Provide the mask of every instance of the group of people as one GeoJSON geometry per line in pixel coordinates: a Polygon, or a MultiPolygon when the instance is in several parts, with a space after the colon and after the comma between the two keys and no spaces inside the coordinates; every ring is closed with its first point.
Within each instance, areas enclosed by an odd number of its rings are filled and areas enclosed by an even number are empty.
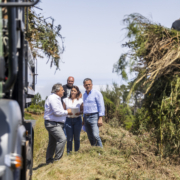
{"type": "Polygon", "coordinates": [[[78,87],[74,85],[74,77],[68,77],[67,84],[62,86],[62,84],[58,83],[53,85],[51,93],[46,100],[45,105],[44,120],[45,118],[45,126],[48,132],[49,136],[49,141],[46,154],[46,163],[48,164],[60,160],[63,155],[64,148],[67,141],[67,153],[69,154],[72,150],[73,139],[74,141],[74,150],[78,151],[80,147],[80,134],[83,125],[85,127],[91,146],[98,146],[103,147],[101,139],[99,135],[99,128],[103,123],[102,118],[105,114],[105,110],[103,97],[101,93],[97,90],[93,88],[93,81],[89,78],[84,79],[83,84],[86,90],[84,94],[81,93],[78,87]],[[72,112],[73,107],[79,111],[74,114],[72,112]]]}

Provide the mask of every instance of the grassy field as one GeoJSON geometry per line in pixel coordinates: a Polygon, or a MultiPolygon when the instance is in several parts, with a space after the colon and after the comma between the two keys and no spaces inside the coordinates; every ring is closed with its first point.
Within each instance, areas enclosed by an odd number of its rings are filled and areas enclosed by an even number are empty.
{"type": "Polygon", "coordinates": [[[81,132],[81,145],[80,149],[78,153],[73,153],[67,157],[66,148],[64,154],[61,160],[52,164],[46,165],[45,162],[45,156],[48,140],[48,135],[46,130],[44,126],[44,120],[42,115],[32,115],[33,119],[37,120],[35,128],[34,160],[33,173],[33,180],[107,180],[111,179],[130,180],[152,180],[156,179],[163,180],[180,179],[180,171],[179,160],[175,161],[168,158],[164,159],[160,161],[159,157],[154,155],[156,150],[156,147],[147,134],[140,136],[135,136],[125,130],[121,128],[113,128],[106,124],[100,128],[100,134],[104,147],[105,148],[91,147],[90,145],[85,132],[81,132]]]}

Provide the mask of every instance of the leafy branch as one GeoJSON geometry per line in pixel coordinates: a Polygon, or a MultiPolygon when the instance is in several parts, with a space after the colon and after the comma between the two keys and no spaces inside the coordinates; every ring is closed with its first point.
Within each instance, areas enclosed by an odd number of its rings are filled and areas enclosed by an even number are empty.
{"type": "Polygon", "coordinates": [[[64,51],[64,39],[60,33],[61,29],[61,25],[54,26],[54,19],[50,17],[51,18],[45,18],[40,14],[36,14],[34,10],[30,9],[29,8],[28,15],[28,19],[29,21],[28,26],[28,30],[26,34],[26,38],[29,43],[30,46],[32,51],[33,57],[35,58],[39,57],[42,58],[44,57],[39,52],[43,52],[48,59],[47,64],[50,60],[50,66],[51,68],[54,64],[56,66],[56,70],[59,69],[60,57],[60,53],[61,55],[64,51]],[[60,39],[61,43],[62,43],[62,47],[60,47],[58,40],[60,39]],[[50,19],[51,21],[48,20],[50,19]]]}

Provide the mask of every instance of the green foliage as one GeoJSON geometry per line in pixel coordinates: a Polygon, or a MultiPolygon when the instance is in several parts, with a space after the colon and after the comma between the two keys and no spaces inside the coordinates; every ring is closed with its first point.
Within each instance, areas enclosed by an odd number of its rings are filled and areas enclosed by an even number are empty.
{"type": "Polygon", "coordinates": [[[32,98],[32,104],[39,104],[41,101],[41,95],[38,93],[34,95],[34,98],[32,98]]]}
{"type": "MultiPolygon", "coordinates": [[[[42,100],[41,95],[38,93],[34,95],[34,98],[32,98],[32,105],[39,105],[37,106],[41,107],[41,109],[44,109],[45,100],[42,100]]],[[[46,98],[47,100],[47,97],[46,98]]]]}
{"type": "Polygon", "coordinates": [[[136,78],[131,84],[131,89],[127,98],[128,99],[136,94],[138,96],[134,97],[135,103],[143,93],[145,94],[143,99],[142,108],[136,111],[133,126],[131,130],[135,133],[140,134],[146,131],[152,132],[152,136],[156,137],[161,157],[169,155],[173,153],[179,154],[180,150],[180,123],[179,119],[180,115],[179,113],[180,99],[180,80],[179,76],[180,52],[179,44],[180,38],[178,31],[169,29],[158,24],[152,22],[140,14],[131,14],[125,17],[124,22],[126,26],[128,41],[122,45],[124,47],[129,48],[128,52],[121,55],[120,59],[114,66],[114,71],[123,77],[125,77],[124,72],[128,66],[132,72],[136,73],[136,78]]]}
{"type": "Polygon", "coordinates": [[[105,109],[106,111],[105,110],[106,114],[106,115],[108,118],[112,118],[114,115],[114,114],[116,107],[115,109],[115,104],[109,99],[105,96],[104,97],[105,109]]]}
{"type": "Polygon", "coordinates": [[[135,116],[135,121],[133,125],[133,132],[139,134],[137,133],[142,133],[145,131],[149,131],[153,130],[153,134],[156,138],[159,146],[159,151],[162,155],[167,156],[173,153],[179,154],[180,148],[180,108],[179,110],[180,104],[180,79],[177,75],[176,78],[172,79],[168,77],[161,78],[161,83],[156,83],[145,97],[143,107],[141,110],[138,110],[135,116]]]}
{"type": "Polygon", "coordinates": [[[128,86],[123,85],[119,86],[115,83],[113,83],[113,86],[111,90],[107,84],[106,90],[101,90],[102,93],[104,98],[105,106],[105,113],[106,111],[105,121],[111,125],[113,127],[117,127],[122,126],[126,128],[124,129],[130,129],[133,123],[134,117],[133,119],[132,111],[128,106],[126,103],[126,98],[128,94],[128,86]]]}
{"type": "Polygon", "coordinates": [[[61,34],[60,35],[61,25],[55,26],[54,23],[54,19],[52,18],[44,18],[41,14],[37,14],[32,10],[34,9],[30,9],[28,12],[28,22],[29,20],[28,26],[28,30],[26,33],[26,38],[28,41],[30,45],[33,55],[34,59],[38,57],[43,58],[43,56],[38,52],[43,52],[48,58],[48,62],[50,59],[50,67],[52,67],[52,65],[56,65],[56,69],[59,69],[60,56],[64,51],[63,38],[61,34]],[[62,43],[62,47],[61,48],[59,44],[60,39],[62,43]]]}
{"type": "MultiPolygon", "coordinates": [[[[171,79],[169,77],[164,79],[164,87],[163,92],[158,91],[155,95],[157,99],[155,103],[152,103],[152,99],[150,102],[152,105],[150,110],[149,113],[151,117],[156,117],[156,121],[154,123],[156,127],[157,130],[155,132],[159,142],[161,145],[163,149],[163,155],[168,155],[171,153],[178,153],[179,155],[180,149],[180,109],[179,111],[180,103],[180,79],[177,75],[175,78],[171,79]],[[157,93],[161,94],[159,95],[161,96],[157,97],[157,93]]],[[[155,89],[150,90],[153,92],[154,90],[155,89]]],[[[146,107],[149,103],[148,101],[146,106],[146,107]]]]}
{"type": "Polygon", "coordinates": [[[26,111],[30,113],[39,115],[44,113],[44,108],[38,105],[33,105],[33,104],[29,106],[26,110],[26,111]]]}
{"type": "Polygon", "coordinates": [[[124,79],[124,71],[128,66],[132,71],[137,73],[137,78],[135,83],[133,87],[137,86],[138,82],[140,82],[144,85],[147,85],[146,92],[147,93],[158,78],[165,75],[171,75],[179,73],[179,61],[180,56],[179,52],[180,50],[178,45],[179,41],[179,32],[175,30],[171,30],[160,25],[152,22],[150,20],[139,14],[135,13],[136,14],[131,14],[127,16],[123,20],[126,26],[127,34],[126,38],[129,40],[121,46],[129,48],[128,52],[121,55],[119,60],[114,66],[114,71],[121,75],[124,79]]]}
{"type": "Polygon", "coordinates": [[[134,134],[142,134],[146,131],[147,131],[152,128],[154,128],[154,126],[153,126],[151,117],[148,115],[148,111],[143,107],[143,108],[137,110],[137,111],[134,117],[134,121],[132,129],[131,129],[134,134]]]}
{"type": "Polygon", "coordinates": [[[38,105],[34,104],[32,104],[27,108],[32,109],[38,109],[43,111],[45,109],[43,107],[37,104],[38,105]]]}
{"type": "Polygon", "coordinates": [[[123,126],[124,127],[128,130],[131,129],[132,124],[133,126],[134,116],[133,117],[132,112],[130,108],[126,104],[123,104],[119,105],[119,106],[116,111],[116,116],[118,120],[119,125],[123,126]]]}
{"type": "Polygon", "coordinates": [[[44,113],[44,108],[45,100],[43,100],[42,101],[41,96],[38,92],[34,97],[33,99],[32,97],[32,103],[26,110],[27,112],[35,114],[39,114],[39,115],[43,113],[44,113]]]}
{"type": "Polygon", "coordinates": [[[107,84],[105,91],[101,90],[101,94],[102,93],[104,97],[106,97],[111,101],[117,106],[121,104],[119,103],[126,103],[126,99],[129,91],[128,87],[129,89],[129,87],[125,85],[118,86],[118,84],[117,83],[113,83],[113,85],[111,90],[107,84]]]}
{"type": "Polygon", "coordinates": [[[118,73],[116,74],[121,75],[124,80],[128,80],[128,77],[126,71],[125,71],[128,64],[128,61],[127,63],[126,58],[127,54],[122,54],[119,59],[117,63],[115,64],[114,64],[113,68],[113,72],[118,73]]]}
{"type": "Polygon", "coordinates": [[[29,119],[33,119],[31,115],[32,114],[29,114],[25,112],[24,115],[24,119],[29,120],[29,119]]]}

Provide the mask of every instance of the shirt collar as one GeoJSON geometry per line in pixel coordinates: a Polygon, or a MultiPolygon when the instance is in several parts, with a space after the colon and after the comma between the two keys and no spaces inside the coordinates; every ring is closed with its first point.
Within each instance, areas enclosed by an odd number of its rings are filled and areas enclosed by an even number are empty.
{"type": "Polygon", "coordinates": [[[53,94],[57,97],[61,99],[61,97],[60,97],[56,94],[54,93],[50,93],[53,94]]]}
{"type": "Polygon", "coordinates": [[[92,94],[90,93],[92,93],[93,89],[90,89],[92,90],[88,93],[90,94],[87,94],[87,91],[85,91],[86,95],[92,94]]]}

